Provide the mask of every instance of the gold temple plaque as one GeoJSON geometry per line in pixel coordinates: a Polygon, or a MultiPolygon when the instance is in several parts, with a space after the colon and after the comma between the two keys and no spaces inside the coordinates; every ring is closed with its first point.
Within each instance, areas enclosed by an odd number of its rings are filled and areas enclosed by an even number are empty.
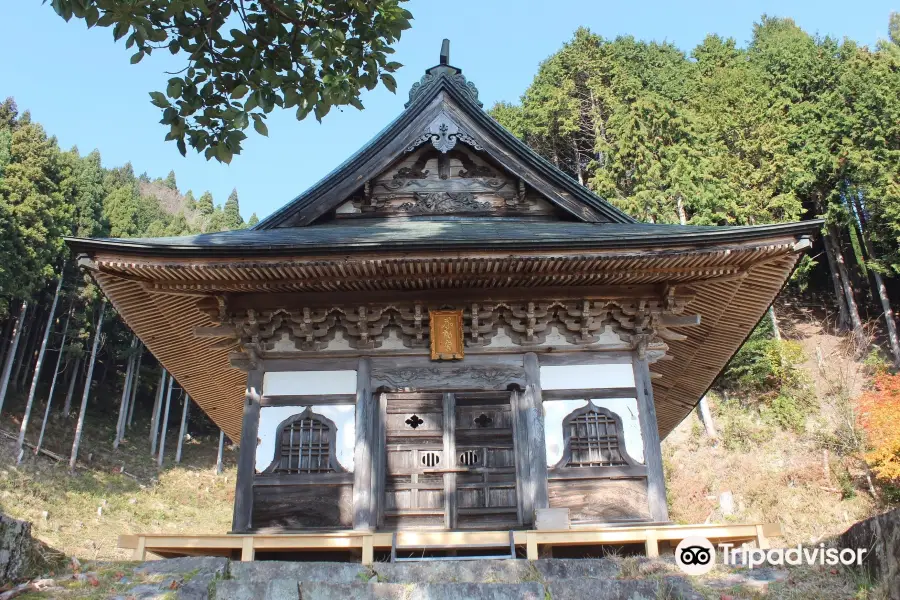
{"type": "Polygon", "coordinates": [[[429,312],[430,326],[431,360],[455,360],[462,359],[464,354],[463,319],[462,310],[438,310],[429,312]]]}

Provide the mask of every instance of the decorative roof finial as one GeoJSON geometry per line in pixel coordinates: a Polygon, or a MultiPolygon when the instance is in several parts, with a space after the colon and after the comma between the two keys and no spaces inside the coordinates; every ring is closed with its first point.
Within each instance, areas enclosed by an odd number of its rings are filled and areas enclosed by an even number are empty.
{"type": "Polygon", "coordinates": [[[439,64],[443,66],[449,66],[450,62],[450,40],[445,38],[442,42],[439,64]]]}
{"type": "Polygon", "coordinates": [[[483,105],[478,98],[478,89],[462,75],[462,70],[450,64],[450,40],[443,38],[439,60],[439,64],[428,69],[422,79],[411,87],[409,95],[409,101],[405,104],[406,108],[425,90],[429,88],[438,81],[444,79],[464,93],[481,108],[483,105]]]}

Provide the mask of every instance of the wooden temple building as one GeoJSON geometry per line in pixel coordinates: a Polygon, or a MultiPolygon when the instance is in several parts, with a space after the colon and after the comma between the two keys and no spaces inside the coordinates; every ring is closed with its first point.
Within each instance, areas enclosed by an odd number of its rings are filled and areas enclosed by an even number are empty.
{"type": "MultiPolygon", "coordinates": [[[[577,533],[593,541],[635,539],[649,543],[678,537],[668,517],[660,442],[694,407],[773,301],[808,244],[817,222],[741,227],[677,226],[639,223],[571,179],[498,124],[483,110],[476,87],[451,65],[447,50],[412,88],[404,111],[368,144],[322,180],[251,229],[175,238],[141,239],[68,239],[71,247],[126,322],[197,403],[240,447],[232,535],[196,536],[190,544],[168,536],[126,537],[123,544],[162,555],[238,549],[246,559],[262,548],[363,548],[363,555],[397,542],[392,532],[419,533],[438,546],[474,532],[501,545],[527,544],[530,557],[539,543],[564,543],[577,533]],[[564,525],[544,534],[534,521],[539,515],[562,516],[564,525]]],[[[724,539],[764,539],[761,525],[699,534],[724,539]]]]}

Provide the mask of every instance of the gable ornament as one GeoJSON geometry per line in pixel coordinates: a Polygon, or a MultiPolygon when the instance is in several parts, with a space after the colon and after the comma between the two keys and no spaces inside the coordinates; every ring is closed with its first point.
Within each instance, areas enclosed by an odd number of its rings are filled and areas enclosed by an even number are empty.
{"type": "Polygon", "coordinates": [[[435,117],[416,139],[406,148],[406,152],[411,152],[424,143],[429,142],[441,153],[446,154],[455,147],[458,142],[462,142],[477,150],[484,150],[474,137],[465,131],[446,113],[442,111],[439,115],[435,117]]]}

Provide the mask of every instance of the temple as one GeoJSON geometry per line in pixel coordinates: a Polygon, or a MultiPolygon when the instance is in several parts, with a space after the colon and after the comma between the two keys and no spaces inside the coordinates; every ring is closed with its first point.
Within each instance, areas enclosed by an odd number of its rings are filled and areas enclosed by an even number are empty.
{"type": "Polygon", "coordinates": [[[446,43],[439,62],[413,86],[403,112],[354,156],[252,229],[175,238],[66,240],[126,322],[193,399],[240,446],[232,534],[278,532],[507,531],[532,530],[543,510],[565,508],[569,528],[669,524],[659,442],[689,413],[768,308],[809,244],[818,222],[739,227],[681,226],[639,223],[570,178],[494,121],[483,109],[475,86],[450,64],[446,43]]]}

